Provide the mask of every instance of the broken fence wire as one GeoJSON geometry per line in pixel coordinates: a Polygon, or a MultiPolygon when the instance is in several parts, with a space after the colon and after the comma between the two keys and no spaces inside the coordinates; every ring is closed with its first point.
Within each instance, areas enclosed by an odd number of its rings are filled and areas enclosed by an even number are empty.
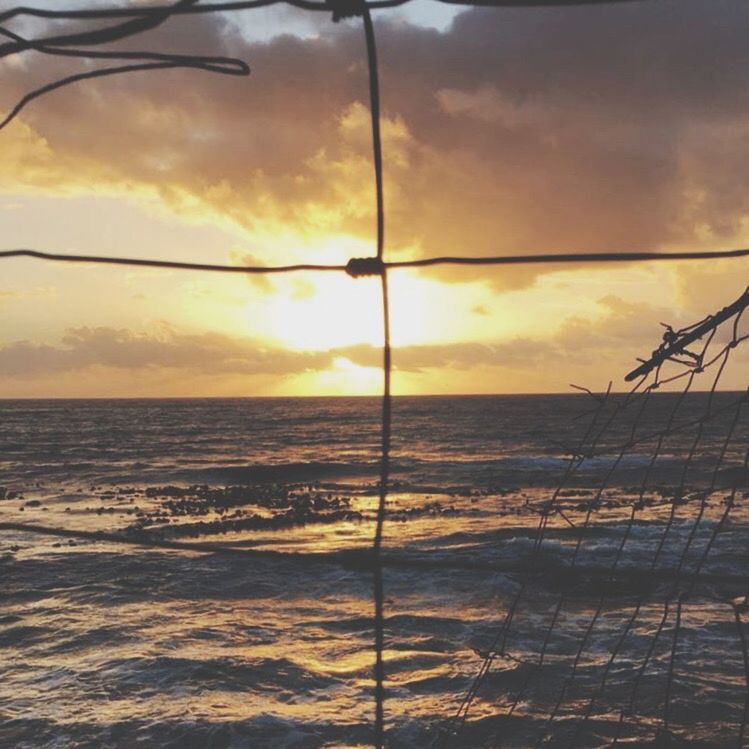
{"type": "MultiPolygon", "coordinates": [[[[660,534],[649,568],[650,573],[658,575],[658,563],[674,525],[677,510],[687,496],[687,474],[703,441],[705,425],[715,417],[713,402],[731,353],[746,337],[739,334],[739,325],[745,306],[733,304],[726,308],[731,314],[717,314],[689,328],[701,329],[706,340],[692,364],[685,364],[686,384],[677,397],[664,429],[651,434],[656,443],[646,468],[609,573],[609,584],[613,582],[638,514],[646,506],[645,497],[654,468],[661,455],[667,437],[694,428],[694,435],[681,466],[680,479],[671,499],[669,516],[660,534]],[[715,369],[701,417],[677,425],[676,417],[696,378],[711,368],[715,369]],[[703,363],[720,325],[731,321],[731,338],[718,353],[703,363]]],[[[735,470],[724,509],[708,536],[690,571],[684,570],[709,500],[718,489],[718,479],[745,405],[749,400],[749,392],[720,410],[733,412],[707,485],[700,493],[700,503],[676,565],[676,573],[663,597],[663,611],[646,653],[635,674],[628,699],[621,709],[613,741],[615,746],[620,740],[627,718],[635,714],[637,694],[675,602],[674,627],[666,671],[666,678],[659,733],[661,739],[672,735],[671,708],[683,608],[693,595],[697,582],[707,582],[702,570],[718,536],[724,528],[733,509],[739,486],[748,479],[749,449],[745,453],[741,470],[735,470]]],[[[569,459],[568,469],[559,484],[539,525],[530,565],[536,560],[558,499],[570,480],[591,457],[612,454],[612,449],[598,450],[598,444],[617,418],[628,409],[635,408],[629,439],[613,451],[616,456],[591,499],[581,509],[585,511],[567,570],[574,570],[593,512],[601,507],[602,496],[622,458],[638,443],[637,433],[650,396],[669,378],[661,379],[661,369],[667,358],[660,358],[653,362],[654,377],[648,383],[642,374],[632,391],[615,404],[601,427],[596,427],[609,398],[596,397],[597,405],[582,443],[569,459]]],[[[461,746],[458,740],[465,727],[468,713],[495,660],[501,656],[515,662],[524,659],[506,651],[509,634],[520,603],[528,588],[527,578],[521,584],[475,679],[453,718],[446,726],[439,746],[461,746]]],[[[609,586],[604,587],[584,629],[568,673],[543,729],[532,746],[539,747],[544,744],[563,705],[566,694],[578,675],[581,660],[612,593],[609,586]]],[[[591,717],[595,705],[602,697],[613,666],[652,592],[643,587],[604,667],[599,683],[569,738],[569,748],[580,746],[580,736],[591,717]]],[[[511,702],[502,712],[504,720],[498,725],[497,747],[502,745],[508,722],[535,680],[539,679],[566,599],[564,590],[558,598],[537,657],[511,702]]],[[[749,686],[749,660],[741,613],[747,608],[744,602],[728,601],[733,606],[741,644],[745,680],[749,686]]],[[[739,727],[739,746],[743,745],[749,712],[749,687],[739,727]]]]}

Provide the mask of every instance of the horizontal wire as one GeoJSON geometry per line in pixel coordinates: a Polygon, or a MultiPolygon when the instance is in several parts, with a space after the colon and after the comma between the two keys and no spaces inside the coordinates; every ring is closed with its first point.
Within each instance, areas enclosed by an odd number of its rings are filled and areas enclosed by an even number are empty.
{"type": "Polygon", "coordinates": [[[445,264],[460,265],[500,265],[550,263],[655,261],[694,260],[749,257],[749,248],[707,251],[645,252],[610,252],[588,253],[531,254],[477,257],[443,256],[385,263],[388,268],[416,267],[426,267],[445,264]]]}
{"type": "MultiPolygon", "coordinates": [[[[53,44],[67,46],[76,46],[94,44],[101,44],[121,40],[156,28],[168,20],[175,12],[196,6],[199,0],[179,0],[170,6],[159,8],[133,9],[134,13],[129,16],[130,20],[112,26],[46,38],[10,42],[0,45],[0,58],[30,49],[40,44],[53,44]]],[[[0,15],[0,23],[10,19],[19,14],[12,10],[0,15]]]]}
{"type": "MultiPolygon", "coordinates": [[[[269,6],[283,2],[304,10],[331,11],[331,7],[326,3],[311,2],[310,0],[234,0],[226,2],[207,3],[200,5],[181,7],[164,5],[141,8],[67,9],[58,10],[20,6],[0,13],[0,22],[23,16],[54,20],[88,20],[122,18],[135,18],[161,14],[180,15],[235,11],[269,6]]],[[[443,4],[470,5],[485,7],[508,8],[565,7],[600,5],[612,5],[631,4],[648,0],[437,0],[443,4]]],[[[370,9],[391,8],[405,5],[411,0],[370,0],[364,4],[370,9]]]]}
{"type": "MultiPolygon", "coordinates": [[[[166,53],[150,51],[113,50],[105,51],[51,46],[35,42],[31,50],[52,56],[69,57],[78,59],[101,60],[128,60],[166,62],[192,67],[199,66],[211,72],[217,72],[232,75],[247,76],[250,72],[250,68],[245,62],[237,58],[222,56],[204,56],[166,53]]],[[[25,38],[0,26],[0,34],[17,42],[28,42],[25,38]]]]}
{"type": "Polygon", "coordinates": [[[0,251],[0,259],[19,257],[33,258],[48,261],[55,261],[75,263],[101,264],[197,271],[252,274],[293,272],[298,271],[346,271],[346,265],[301,264],[278,266],[243,266],[146,259],[100,256],[59,254],[26,249],[15,249],[17,250],[0,251]]]}
{"type": "MultiPolygon", "coordinates": [[[[566,263],[629,262],[699,260],[749,257],[749,249],[735,249],[731,250],[670,252],[666,253],[644,252],[540,254],[476,257],[444,256],[419,259],[383,262],[380,266],[384,269],[401,269],[451,265],[476,266],[566,263]]],[[[28,249],[0,250],[0,259],[18,258],[23,257],[49,261],[77,263],[104,264],[184,270],[249,274],[278,273],[300,271],[326,271],[345,272],[349,269],[347,264],[299,264],[276,266],[250,266],[202,263],[106,256],[53,253],[28,249]]]]}
{"type": "MultiPolygon", "coordinates": [[[[53,91],[84,80],[113,76],[122,74],[164,69],[180,69],[184,68],[231,75],[249,75],[249,67],[240,61],[231,60],[227,58],[225,62],[218,63],[203,61],[197,58],[191,59],[187,57],[180,58],[175,56],[172,61],[135,63],[126,65],[99,69],[71,75],[57,81],[45,85],[23,96],[0,123],[0,131],[11,123],[29,103],[38,98],[53,91]]],[[[80,53],[75,56],[83,57],[87,53],[80,53]]],[[[119,56],[124,59],[125,52],[119,56]]]]}

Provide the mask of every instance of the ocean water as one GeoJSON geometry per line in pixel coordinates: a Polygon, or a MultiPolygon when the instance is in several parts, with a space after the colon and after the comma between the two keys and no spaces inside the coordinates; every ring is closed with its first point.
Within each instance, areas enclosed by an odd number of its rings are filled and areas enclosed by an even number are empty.
{"type": "MultiPolygon", "coordinates": [[[[0,602],[0,748],[134,747],[357,747],[372,745],[372,577],[366,554],[371,544],[379,482],[380,402],[375,398],[0,401],[0,602]],[[193,549],[148,547],[149,542],[198,545],[193,549]],[[89,533],[81,539],[49,529],[89,533]]],[[[392,461],[385,533],[387,747],[673,746],[734,747],[743,744],[747,684],[743,598],[749,591],[749,543],[745,462],[749,424],[740,393],[657,395],[624,406],[616,397],[600,408],[589,395],[395,398],[392,461]],[[464,720],[453,719],[482,665],[495,652],[464,720]],[[569,463],[580,444],[590,457],[569,463]]]]}

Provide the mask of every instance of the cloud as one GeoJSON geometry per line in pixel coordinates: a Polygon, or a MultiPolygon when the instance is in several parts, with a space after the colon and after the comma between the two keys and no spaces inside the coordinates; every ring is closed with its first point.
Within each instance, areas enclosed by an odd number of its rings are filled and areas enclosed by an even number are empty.
{"type": "MultiPolygon", "coordinates": [[[[341,356],[362,367],[380,368],[382,364],[381,348],[365,345],[343,347],[321,352],[294,351],[266,345],[254,340],[215,333],[186,333],[167,327],[152,333],[105,327],[68,329],[58,344],[36,344],[26,341],[16,341],[0,347],[0,377],[30,377],[102,367],[126,370],[147,370],[151,368],[167,368],[188,371],[197,374],[290,375],[329,369],[341,356]]],[[[521,362],[530,363],[547,352],[547,345],[521,341],[495,346],[469,343],[448,345],[408,346],[396,350],[396,367],[404,371],[419,371],[426,368],[443,367],[465,368],[482,364],[508,366],[521,362]]]]}
{"type": "MultiPolygon", "coordinates": [[[[253,339],[213,332],[201,333],[186,332],[164,324],[151,332],[109,327],[80,327],[67,330],[57,344],[39,344],[26,341],[9,342],[0,347],[0,377],[31,377],[103,367],[125,370],[174,369],[201,375],[207,374],[284,376],[326,370],[334,366],[337,359],[344,358],[361,367],[379,368],[383,365],[380,347],[360,344],[316,352],[298,351],[268,345],[253,339]]],[[[404,372],[418,372],[428,369],[450,369],[465,370],[478,367],[494,367],[505,370],[522,370],[551,367],[576,361],[594,363],[598,360],[609,360],[612,353],[623,353],[630,359],[633,351],[649,352],[659,342],[660,330],[657,321],[666,315],[666,310],[632,304],[611,295],[600,300],[602,314],[595,319],[570,318],[554,335],[534,340],[519,338],[494,343],[462,342],[397,347],[394,351],[394,368],[404,372]]]]}
{"type": "MultiPolygon", "coordinates": [[[[157,334],[142,333],[129,330],[102,327],[69,329],[57,345],[41,344],[19,341],[0,347],[0,377],[40,377],[56,373],[82,371],[94,367],[146,372],[155,368],[182,370],[197,375],[212,374],[235,375],[272,375],[283,376],[327,370],[342,356],[360,367],[382,367],[382,349],[366,345],[350,346],[323,352],[291,351],[260,344],[256,341],[214,333],[188,334],[166,329],[157,334]]],[[[547,342],[513,341],[502,345],[467,344],[407,346],[395,351],[395,367],[405,373],[445,367],[463,369],[482,365],[508,367],[540,364],[553,348],[547,342]]]]}
{"type": "Polygon", "coordinates": [[[216,333],[186,334],[166,328],[155,334],[103,327],[95,328],[84,328],[69,329],[58,345],[36,344],[26,341],[19,341],[0,347],[0,376],[10,377],[39,376],[57,372],[75,371],[97,366],[134,370],[160,367],[187,370],[197,374],[291,374],[326,368],[331,360],[329,354],[297,352],[268,347],[252,340],[232,337],[216,333]]]}
{"type": "MultiPolygon", "coordinates": [[[[508,369],[533,367],[543,364],[555,349],[554,345],[547,341],[532,341],[524,339],[517,339],[500,344],[460,343],[403,346],[396,348],[393,354],[394,369],[406,372],[415,372],[436,368],[467,369],[484,366],[497,367],[508,369]]],[[[343,356],[359,366],[368,367],[382,367],[382,354],[379,348],[363,345],[359,345],[336,350],[336,356],[343,356]]]]}
{"type": "MultiPolygon", "coordinates": [[[[384,117],[388,250],[428,254],[505,254],[518,252],[647,249],[733,238],[746,212],[749,129],[745,122],[749,107],[749,7],[741,0],[669,0],[612,7],[468,10],[444,33],[377,18],[384,117]]],[[[208,210],[242,225],[250,232],[294,231],[299,238],[324,233],[371,237],[374,228],[372,179],[363,38],[355,24],[324,27],[319,36],[302,39],[289,35],[251,44],[221,18],[202,17],[176,20],[141,40],[142,46],[238,55],[252,63],[253,77],[239,80],[186,71],[140,74],[79,85],[56,93],[30,107],[21,123],[0,134],[7,157],[3,180],[56,188],[96,189],[106,185],[155,191],[179,210],[208,210]]],[[[21,91],[53,79],[68,67],[55,58],[28,55],[24,66],[5,67],[2,103],[6,108],[21,91]]],[[[526,283],[544,268],[502,269],[496,283],[510,286],[526,283]]]]}

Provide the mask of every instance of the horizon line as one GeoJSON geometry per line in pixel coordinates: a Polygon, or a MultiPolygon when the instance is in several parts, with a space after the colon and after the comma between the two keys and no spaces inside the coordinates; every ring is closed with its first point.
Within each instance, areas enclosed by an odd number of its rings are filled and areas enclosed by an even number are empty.
{"type": "MultiPolygon", "coordinates": [[[[237,395],[155,396],[143,395],[121,396],[81,395],[59,396],[0,396],[0,403],[14,401],[89,401],[94,400],[121,401],[170,400],[177,401],[200,400],[278,400],[301,399],[381,399],[381,394],[312,394],[306,395],[293,394],[289,395],[237,395]]],[[[569,391],[485,393],[442,393],[392,394],[392,398],[471,398],[494,397],[571,396],[585,396],[605,394],[606,390],[597,391],[591,389],[590,393],[573,389],[569,391]]],[[[678,394],[682,391],[659,390],[652,395],[664,394],[669,395],[678,394]]],[[[627,395],[631,390],[610,390],[610,395],[627,395]]],[[[718,393],[744,393],[739,389],[727,389],[714,391],[718,393]]],[[[690,394],[709,394],[710,389],[692,390],[690,394]]]]}

